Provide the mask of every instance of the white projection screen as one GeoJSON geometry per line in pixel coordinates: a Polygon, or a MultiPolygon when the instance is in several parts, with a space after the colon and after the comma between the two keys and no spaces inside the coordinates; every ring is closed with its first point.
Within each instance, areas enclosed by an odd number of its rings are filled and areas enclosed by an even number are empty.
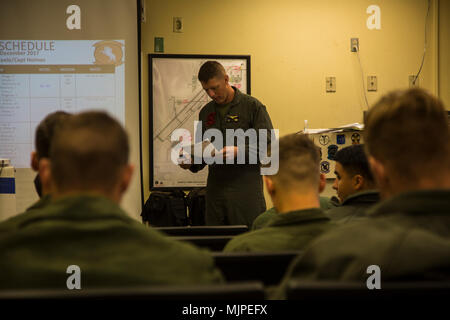
{"type": "Polygon", "coordinates": [[[129,135],[131,148],[130,162],[136,166],[132,183],[122,202],[122,206],[130,216],[140,220],[142,201],[140,147],[140,58],[138,9],[141,2],[132,0],[14,0],[14,1],[0,1],[0,158],[9,158],[16,169],[16,213],[22,212],[38,198],[33,183],[36,173],[30,169],[30,155],[34,148],[34,136],[36,126],[47,114],[59,110],[75,113],[85,110],[99,109],[107,111],[125,125],[129,135]]]}

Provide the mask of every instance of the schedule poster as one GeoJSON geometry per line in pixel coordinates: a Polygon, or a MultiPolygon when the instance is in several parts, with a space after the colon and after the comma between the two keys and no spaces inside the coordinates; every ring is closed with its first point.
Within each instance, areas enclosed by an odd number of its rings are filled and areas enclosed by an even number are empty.
{"type": "Polygon", "coordinates": [[[60,110],[72,113],[95,109],[106,110],[123,124],[125,123],[125,95],[124,91],[125,65],[125,40],[74,40],[70,41],[48,40],[0,40],[0,158],[10,159],[13,166],[17,168],[27,168],[30,164],[30,154],[34,147],[34,138],[35,130],[40,121],[49,113],[60,110]]]}

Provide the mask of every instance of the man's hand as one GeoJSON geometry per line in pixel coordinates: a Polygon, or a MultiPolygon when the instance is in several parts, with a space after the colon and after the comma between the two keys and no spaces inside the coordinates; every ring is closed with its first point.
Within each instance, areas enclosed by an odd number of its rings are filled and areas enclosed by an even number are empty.
{"type": "MultiPolygon", "coordinates": [[[[187,159],[183,152],[183,149],[180,149],[179,157],[178,160],[178,164],[181,168],[187,170],[185,169],[190,169],[192,165],[189,160],[190,159],[187,159]]],[[[180,142],[182,140],[181,136],[180,138],[180,142]]]]}
{"type": "Polygon", "coordinates": [[[222,154],[224,159],[233,159],[237,157],[238,151],[238,147],[236,146],[227,146],[223,148],[223,149],[219,151],[219,154],[222,154]]]}

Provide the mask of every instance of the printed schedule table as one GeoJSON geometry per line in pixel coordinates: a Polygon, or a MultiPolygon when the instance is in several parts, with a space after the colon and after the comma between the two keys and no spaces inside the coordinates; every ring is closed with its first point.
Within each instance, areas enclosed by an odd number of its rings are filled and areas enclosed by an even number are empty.
{"type": "Polygon", "coordinates": [[[34,147],[34,140],[35,130],[40,121],[49,113],[60,110],[72,113],[93,109],[111,110],[116,105],[116,77],[114,65],[0,65],[0,158],[9,158],[15,168],[29,167],[30,154],[34,147]]]}

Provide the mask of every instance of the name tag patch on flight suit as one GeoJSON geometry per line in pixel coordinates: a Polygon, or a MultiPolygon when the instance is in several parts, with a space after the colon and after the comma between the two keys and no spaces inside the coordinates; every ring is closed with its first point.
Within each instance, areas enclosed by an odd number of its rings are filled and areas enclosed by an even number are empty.
{"type": "Polygon", "coordinates": [[[237,115],[227,115],[226,120],[227,123],[235,123],[239,122],[239,116],[237,115]]]}

